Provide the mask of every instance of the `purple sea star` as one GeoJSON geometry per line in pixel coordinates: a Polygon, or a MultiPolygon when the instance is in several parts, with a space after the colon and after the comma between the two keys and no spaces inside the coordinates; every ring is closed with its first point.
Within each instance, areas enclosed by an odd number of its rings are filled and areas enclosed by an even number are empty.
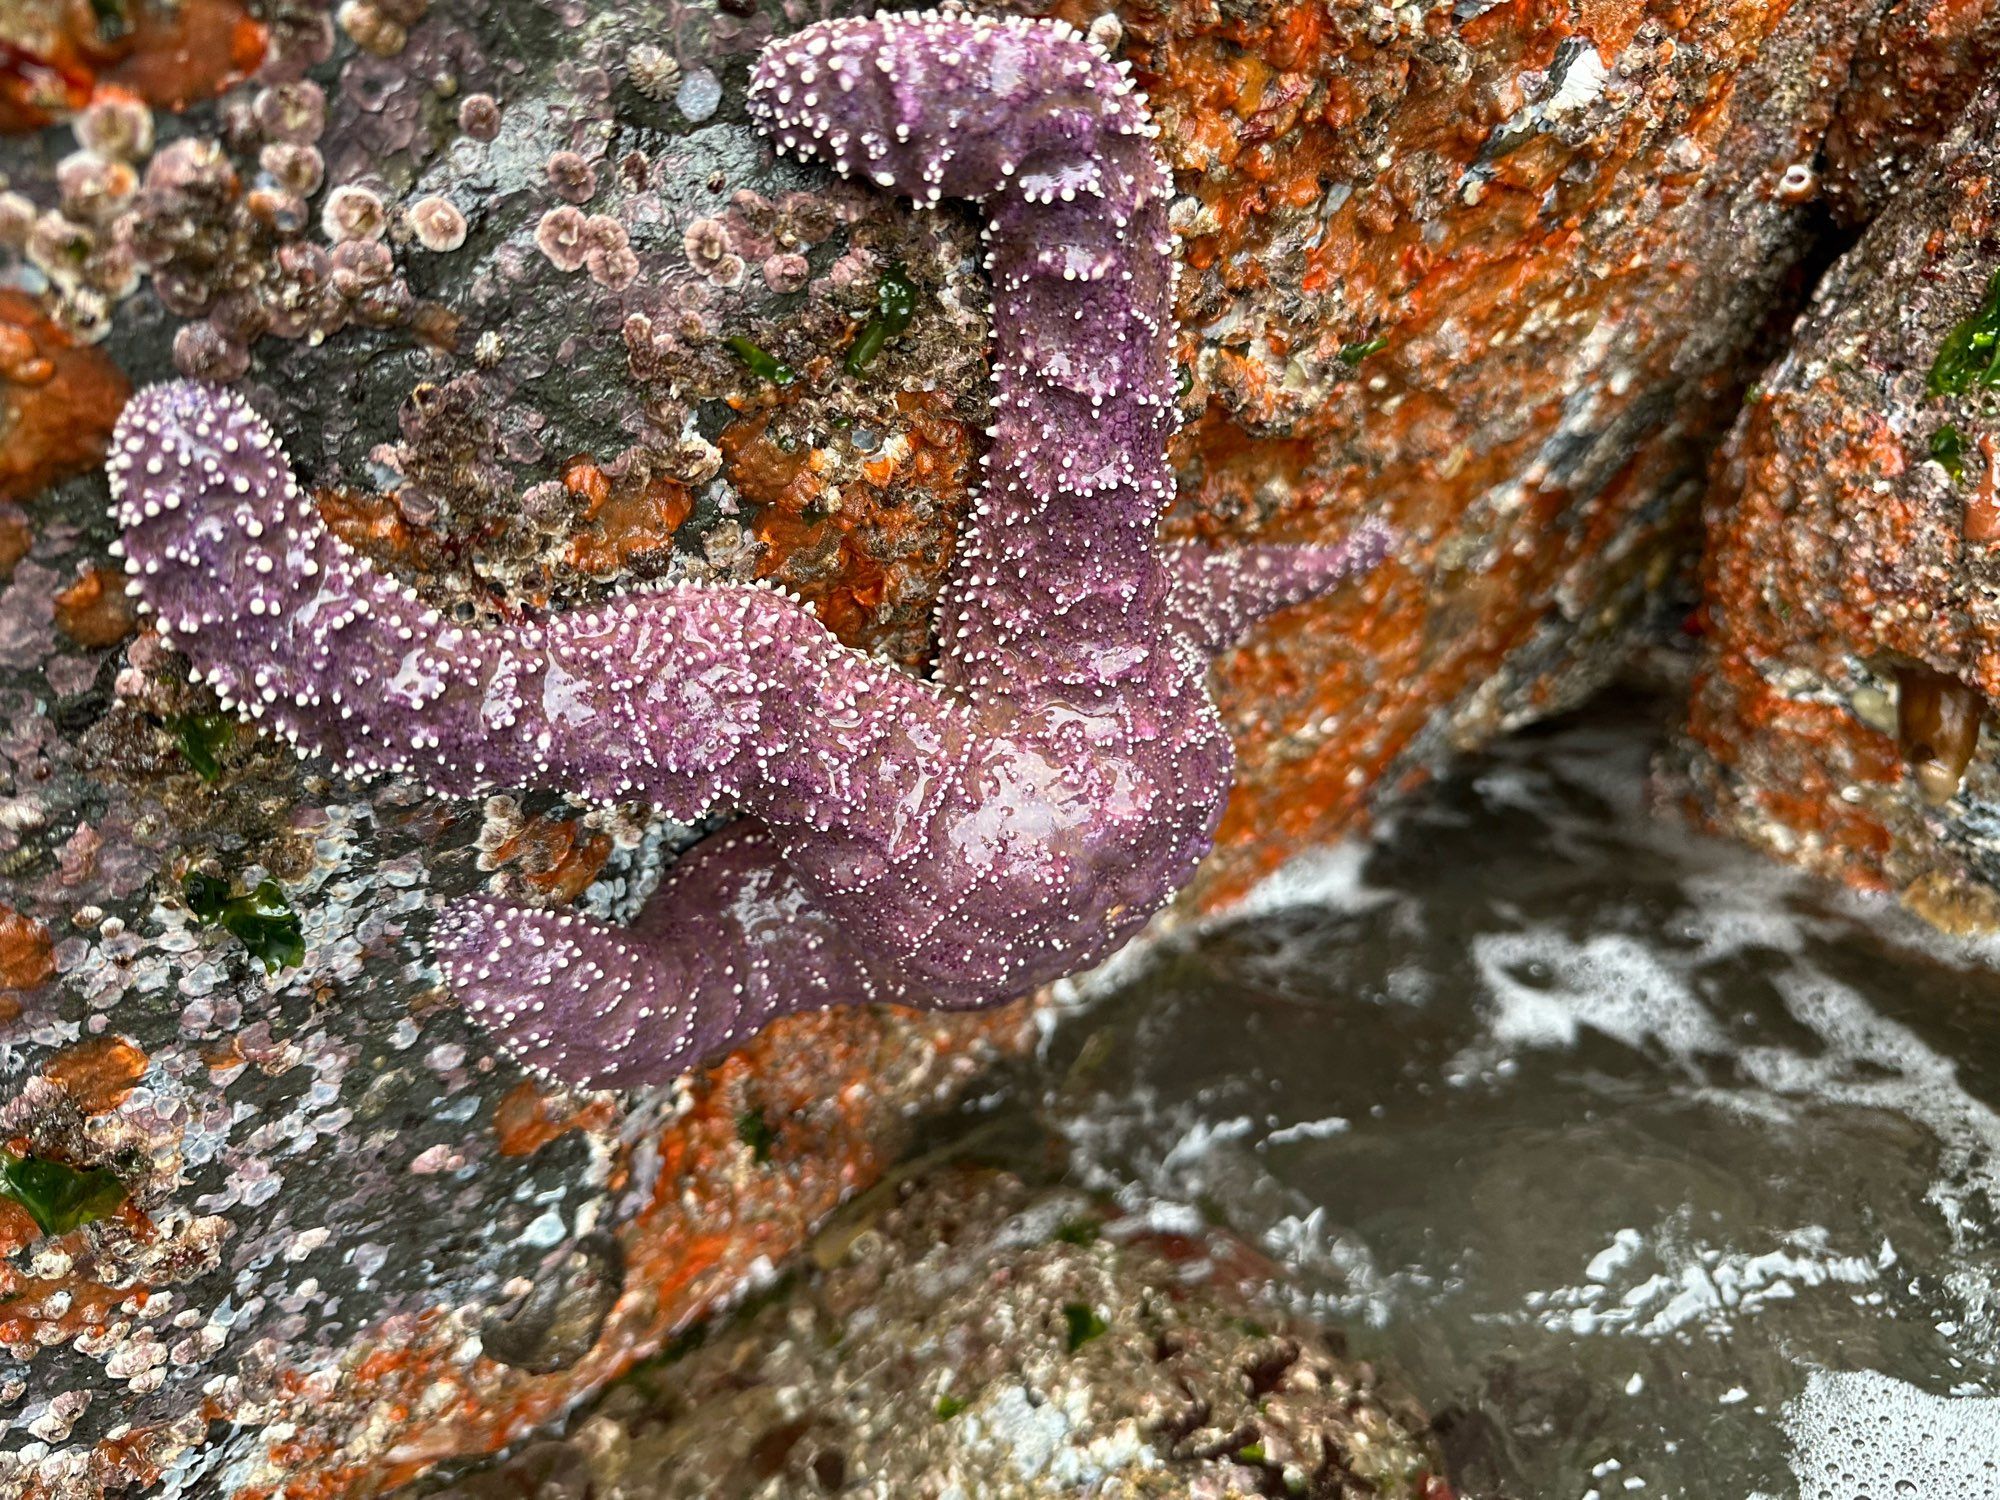
{"type": "Polygon", "coordinates": [[[1165,552],[1154,533],[1172,488],[1165,447],[1176,422],[1169,348],[1173,267],[1152,124],[1125,73],[1064,24],[927,14],[818,24],[766,49],[751,85],[755,119],[784,146],[929,204],[952,196],[986,203],[998,390],[988,479],[937,607],[938,669],[926,682],[842,646],[800,602],[767,587],[679,585],[527,624],[475,629],[452,624],[327,531],[263,421],[231,392],[183,382],[148,388],[126,408],[108,465],[136,592],[224,700],[358,770],[412,771],[454,797],[525,784],[568,786],[604,800],[644,798],[683,821],[722,803],[740,817],[682,857],[632,927],[471,899],[448,908],[433,935],[449,983],[511,1053],[575,1085],[619,1087],[662,1081],[787,1012],[869,1000],[958,1009],[993,1004],[1092,963],[1124,943],[1185,881],[1209,845],[1230,784],[1232,749],[1206,690],[1207,659],[1270,611],[1315,595],[1381,556],[1385,534],[1369,527],[1338,547],[1165,552]]]}

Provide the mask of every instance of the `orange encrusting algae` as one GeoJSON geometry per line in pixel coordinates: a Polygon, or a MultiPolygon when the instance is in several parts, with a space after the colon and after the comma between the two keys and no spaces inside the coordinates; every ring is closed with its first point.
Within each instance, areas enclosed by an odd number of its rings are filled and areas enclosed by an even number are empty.
{"type": "Polygon", "coordinates": [[[566,470],[563,483],[582,502],[581,525],[571,536],[565,561],[580,573],[593,578],[612,578],[636,562],[663,555],[672,547],[673,535],[692,511],[693,498],[687,486],[670,478],[614,477],[588,460],[579,459],[566,470]]]}
{"type": "Polygon", "coordinates": [[[147,1054],[126,1038],[109,1033],[72,1044],[52,1058],[43,1071],[46,1078],[64,1089],[85,1117],[105,1114],[117,1109],[146,1073],[149,1062],[147,1054]]]}
{"type": "Polygon", "coordinates": [[[615,1123],[616,1111],[609,1099],[600,1099],[584,1105],[573,1104],[565,1091],[546,1092],[533,1078],[524,1078],[502,1098],[494,1110],[493,1127],[501,1156],[515,1157],[531,1155],[549,1142],[573,1130],[601,1130],[615,1123]]]}
{"type": "Polygon", "coordinates": [[[843,643],[889,655],[914,669],[926,655],[928,611],[950,559],[957,522],[974,475],[974,433],[943,392],[903,392],[895,399],[902,425],[871,452],[857,454],[844,445],[789,447],[772,431],[779,413],[768,409],[738,418],[722,433],[720,444],[729,481],[755,508],[753,531],[764,547],[757,573],[801,595],[843,643]]]}
{"type": "Polygon", "coordinates": [[[137,623],[137,614],[125,593],[123,575],[101,565],[86,568],[74,582],[57,593],[54,601],[56,626],[72,641],[87,648],[100,649],[113,646],[131,634],[137,623]]]}
{"type": "Polygon", "coordinates": [[[583,831],[581,820],[540,814],[527,821],[521,829],[487,852],[481,867],[515,866],[521,881],[551,905],[567,905],[588,889],[612,849],[612,840],[607,835],[583,831]]]}
{"type": "Polygon", "coordinates": [[[79,3],[75,0],[13,0],[0,11],[0,134],[38,129],[104,95],[121,93],[167,109],[179,109],[217,94],[253,73],[265,55],[266,29],[239,0],[117,0],[102,4],[79,3]]]}
{"type": "Polygon", "coordinates": [[[52,978],[56,970],[54,945],[46,926],[0,903],[0,990],[32,990],[52,978]]]}
{"type": "Polygon", "coordinates": [[[110,358],[94,347],[78,346],[22,292],[0,288],[0,501],[27,499],[57,481],[101,464],[110,433],[132,387],[110,358]]]}

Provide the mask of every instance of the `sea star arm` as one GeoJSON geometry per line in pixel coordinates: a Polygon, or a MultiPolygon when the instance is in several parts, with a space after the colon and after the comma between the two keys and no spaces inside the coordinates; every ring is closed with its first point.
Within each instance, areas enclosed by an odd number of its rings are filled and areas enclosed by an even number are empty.
{"type": "Polygon", "coordinates": [[[616,1088],[659,1082],[746,1038],[781,1014],[890,997],[779,854],[762,824],[745,818],[699,844],[671,868],[635,923],[622,929],[570,911],[529,910],[478,899],[454,903],[432,934],[448,980],[466,1007],[521,1061],[579,1087],[616,1088]]]}
{"type": "Polygon", "coordinates": [[[906,13],[823,22],[772,43],[758,61],[749,90],[752,117],[784,149],[927,206],[952,197],[982,202],[987,213],[986,266],[993,296],[994,422],[984,485],[938,605],[939,679],[975,703],[1105,705],[1130,689],[1101,675],[1104,660],[1165,645],[1156,522],[1174,490],[1165,452],[1176,422],[1171,356],[1172,238],[1165,216],[1170,183],[1152,147],[1156,132],[1125,70],[1066,25],[1007,17],[906,13]]]}
{"type": "Polygon", "coordinates": [[[230,390],[177,381],[141,391],[121,416],[109,465],[128,565],[141,600],[223,698],[298,743],[360,770],[420,774],[435,791],[461,796],[526,784],[571,786],[603,801],[646,800],[687,822],[717,802],[774,813],[837,801],[861,760],[887,751],[901,724],[949,716],[952,707],[934,690],[842,645],[797,601],[765,587],[680,585],[505,629],[457,626],[330,535],[263,420],[230,390]]]}
{"type": "Polygon", "coordinates": [[[1344,581],[1376,566],[1387,553],[1391,539],[1385,527],[1367,522],[1337,544],[1326,546],[1253,545],[1219,551],[1191,543],[1171,549],[1168,555],[1169,588],[1167,606],[1169,625],[1203,652],[1213,656],[1238,644],[1262,619],[1283,608],[1321,596],[1344,581]]]}

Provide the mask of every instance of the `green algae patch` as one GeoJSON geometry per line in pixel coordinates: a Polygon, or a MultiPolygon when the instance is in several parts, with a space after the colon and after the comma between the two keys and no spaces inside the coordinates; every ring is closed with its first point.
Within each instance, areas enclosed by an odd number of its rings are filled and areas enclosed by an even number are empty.
{"type": "Polygon", "coordinates": [[[1965,441],[1963,435],[1954,425],[1944,424],[1938,428],[1929,441],[1928,449],[1930,458],[1941,466],[1953,481],[1959,480],[1963,475],[1965,441]]]}
{"type": "Polygon", "coordinates": [[[753,374],[779,385],[789,385],[797,376],[790,366],[779,361],[767,351],[745,336],[738,335],[725,339],[725,344],[753,374]]]}
{"type": "Polygon", "coordinates": [[[21,1205],[44,1234],[61,1234],[114,1213],[128,1196],[118,1175],[105,1168],[79,1169],[48,1159],[0,1152],[0,1193],[21,1205]]]}
{"type": "Polygon", "coordinates": [[[1927,392],[1932,396],[1950,396],[2000,387],[2000,272],[1989,283],[1979,308],[1953,328],[1941,345],[1927,378],[1927,392]]]}
{"type": "Polygon", "coordinates": [[[1108,1330],[1104,1320],[1092,1307],[1080,1302],[1072,1302],[1064,1305],[1063,1314],[1066,1323],[1068,1352],[1073,1353],[1108,1330]]]}
{"type": "Polygon", "coordinates": [[[935,1403],[934,1412],[938,1421],[949,1421],[964,1411],[968,1403],[964,1399],[948,1394],[940,1396],[935,1403]]]}
{"type": "Polygon", "coordinates": [[[777,1133],[761,1110],[751,1109],[739,1115],[736,1125],[736,1133],[739,1141],[751,1150],[754,1160],[760,1164],[769,1164],[777,1133]]]}
{"type": "Polygon", "coordinates": [[[1096,1242],[1101,1232],[1101,1226],[1097,1220],[1085,1218],[1066,1220],[1053,1233],[1053,1240],[1079,1247],[1088,1247],[1096,1242]]]}
{"type": "Polygon", "coordinates": [[[182,887],[191,911],[201,926],[219,926],[236,936],[269,973],[302,964],[305,950],[300,916],[289,907],[277,882],[265,879],[249,894],[231,897],[227,881],[198,873],[187,876],[182,887]]]}
{"type": "Polygon", "coordinates": [[[1340,361],[1351,366],[1356,365],[1387,348],[1390,340],[1385,336],[1378,336],[1369,340],[1345,344],[1338,351],[1337,356],[1340,361]]]}
{"type": "Polygon", "coordinates": [[[236,721],[232,716],[218,713],[176,715],[168,719],[166,725],[183,757],[202,780],[213,783],[221,778],[222,770],[218,753],[233,740],[236,721]]]}
{"type": "Polygon", "coordinates": [[[849,375],[858,375],[875,359],[889,340],[900,336],[908,327],[916,308],[916,289],[898,265],[889,269],[879,280],[877,290],[877,309],[860,331],[846,357],[845,368],[849,375]]]}

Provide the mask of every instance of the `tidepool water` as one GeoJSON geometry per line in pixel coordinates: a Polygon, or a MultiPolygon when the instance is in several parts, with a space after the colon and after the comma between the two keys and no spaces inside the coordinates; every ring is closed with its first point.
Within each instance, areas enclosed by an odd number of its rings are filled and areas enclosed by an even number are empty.
{"type": "Polygon", "coordinates": [[[2000,947],[1947,941],[1892,905],[1812,882],[1647,809],[1643,787],[1657,740],[1650,716],[1626,704],[1514,742],[1420,795],[1370,838],[1297,862],[1226,921],[1156,946],[1073,988],[1036,1063],[967,1109],[983,1140],[1020,1141],[1020,1165],[1044,1166],[1051,1133],[1066,1175],[1166,1224],[1193,1217],[1224,1220],[1286,1265],[1301,1303],[1396,1372],[1435,1415],[1463,1494],[1534,1500],[1965,1499],[2000,1495],[2000,947]]]}

